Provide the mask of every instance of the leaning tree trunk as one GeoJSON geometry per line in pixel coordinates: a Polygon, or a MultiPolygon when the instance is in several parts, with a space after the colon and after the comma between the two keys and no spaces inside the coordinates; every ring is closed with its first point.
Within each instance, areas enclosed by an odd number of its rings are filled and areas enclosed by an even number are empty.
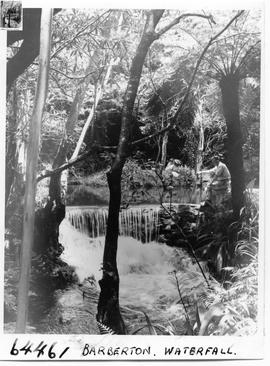
{"type": "Polygon", "coordinates": [[[232,196],[232,202],[233,212],[235,219],[239,219],[240,210],[244,203],[244,172],[243,163],[242,140],[242,135],[240,123],[239,98],[239,76],[236,74],[232,74],[228,75],[224,75],[220,82],[220,86],[222,94],[223,113],[226,121],[228,138],[228,144],[227,148],[228,152],[229,168],[231,176],[232,196]]]}

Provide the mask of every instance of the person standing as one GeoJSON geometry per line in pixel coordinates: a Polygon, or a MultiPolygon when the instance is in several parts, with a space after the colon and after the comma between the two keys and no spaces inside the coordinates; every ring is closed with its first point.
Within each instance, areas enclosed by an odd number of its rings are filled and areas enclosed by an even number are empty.
{"type": "Polygon", "coordinates": [[[230,193],[231,178],[229,170],[225,164],[221,162],[220,155],[214,155],[213,160],[214,168],[207,170],[199,171],[198,174],[203,174],[205,173],[210,174],[210,181],[207,187],[207,198],[212,204],[217,206],[221,204],[228,195],[229,191],[230,193]]]}

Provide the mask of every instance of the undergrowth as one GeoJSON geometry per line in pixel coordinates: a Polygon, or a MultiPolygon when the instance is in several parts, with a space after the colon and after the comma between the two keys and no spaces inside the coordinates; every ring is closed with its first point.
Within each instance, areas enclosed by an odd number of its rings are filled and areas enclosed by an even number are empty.
{"type": "Polygon", "coordinates": [[[239,336],[254,335],[257,329],[258,281],[258,203],[247,191],[245,207],[241,211],[240,219],[237,223],[232,221],[230,212],[224,208],[218,212],[201,217],[199,221],[193,210],[189,207],[182,207],[180,211],[163,212],[161,218],[161,239],[169,245],[182,248],[190,252],[190,247],[194,248],[196,257],[200,259],[200,265],[183,255],[181,250],[175,259],[181,267],[171,276],[179,295],[178,308],[173,309],[183,321],[181,326],[169,322],[167,326],[163,324],[164,334],[209,335],[230,335],[239,336]]]}

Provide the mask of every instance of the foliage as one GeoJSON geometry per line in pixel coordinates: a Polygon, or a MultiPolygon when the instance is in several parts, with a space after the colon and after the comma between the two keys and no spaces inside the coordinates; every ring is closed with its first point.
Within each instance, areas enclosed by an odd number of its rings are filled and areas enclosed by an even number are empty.
{"type": "MultiPolygon", "coordinates": [[[[179,213],[172,210],[170,216],[164,211],[161,217],[161,238],[170,246],[189,248],[190,243],[196,250],[196,254],[201,258],[204,272],[208,277],[208,287],[204,277],[196,264],[186,260],[182,254],[175,255],[175,261],[179,260],[180,268],[184,265],[185,269],[184,273],[180,272],[176,274],[176,284],[180,297],[179,303],[188,308],[189,323],[193,324],[193,330],[202,335],[203,323],[197,323],[200,317],[206,321],[210,316],[211,320],[203,331],[210,335],[222,335],[227,334],[241,336],[255,334],[257,329],[258,265],[258,205],[251,193],[246,192],[246,205],[241,212],[241,219],[239,223],[233,222],[226,211],[210,215],[211,219],[198,223],[196,216],[189,208],[183,206],[179,213]],[[211,275],[221,280],[221,284],[214,279],[211,275]]],[[[191,328],[186,324],[186,332],[191,328]]]]}
{"type": "MultiPolygon", "coordinates": [[[[142,30],[144,10],[122,10],[66,9],[58,13],[53,20],[52,47],[48,97],[43,120],[38,173],[51,167],[62,139],[66,137],[66,124],[75,95],[82,82],[89,81],[69,143],[68,159],[72,154],[84,125],[92,110],[95,116],[83,143],[84,149],[98,147],[89,158],[69,171],[77,181],[94,189],[107,185],[106,174],[115,158],[115,147],[119,141],[121,115],[130,68],[142,30]],[[110,64],[111,70],[99,104],[95,108],[95,99],[110,64]]],[[[175,188],[180,185],[195,186],[195,171],[197,167],[199,136],[202,125],[204,141],[202,163],[207,166],[214,152],[226,153],[227,132],[221,106],[221,97],[216,81],[224,74],[239,72],[239,78],[245,78],[240,85],[241,126],[243,134],[243,148],[247,182],[259,178],[260,66],[259,20],[261,15],[256,11],[245,12],[207,52],[176,126],[168,135],[166,163],[170,158],[178,158],[182,164],[178,169],[179,176],[175,178],[159,165],[163,136],[137,146],[131,152],[132,157],[125,164],[122,183],[122,204],[138,203],[141,197],[149,198],[149,189],[156,188],[160,191],[161,201],[165,192],[172,199],[175,188]]],[[[177,324],[153,324],[145,313],[146,327],[150,334],[199,334],[203,331],[197,317],[213,312],[219,325],[210,322],[207,334],[253,334],[256,320],[258,209],[248,191],[245,206],[242,210],[239,222],[233,222],[228,207],[217,213],[207,209],[199,214],[191,208],[184,207],[161,213],[160,237],[166,244],[179,248],[191,246],[207,265],[205,269],[211,286],[209,290],[197,265],[190,261],[184,264],[176,254],[181,268],[177,273],[179,280],[176,289],[188,304],[188,314],[191,320],[191,328],[183,311],[183,304],[177,304],[182,327],[177,328],[177,324]],[[210,274],[223,281],[224,287],[219,285],[210,274]],[[221,304],[230,312],[223,315],[221,304]],[[219,309],[222,316],[217,316],[219,309]]],[[[189,17],[165,34],[150,47],[142,73],[131,122],[133,141],[165,127],[183,99],[194,66],[205,42],[222,27],[235,12],[216,11],[212,14],[215,22],[189,17]]],[[[37,62],[33,62],[17,80],[14,88],[7,101],[6,137],[7,167],[13,172],[19,171],[24,180],[23,155],[29,141],[29,117],[32,113],[35,87],[37,80],[37,62]]],[[[48,277],[51,282],[64,286],[76,280],[73,271],[59,259],[60,252],[49,248],[42,256],[33,259],[33,273],[38,278],[48,277]]],[[[15,312],[15,292],[10,280],[17,273],[6,271],[5,310],[11,314],[15,312]]],[[[13,210],[6,224],[16,237],[20,237],[22,212],[21,207],[13,210]]],[[[44,199],[48,194],[48,180],[40,183],[36,199],[37,206],[43,207],[44,199]]],[[[167,24],[179,15],[178,11],[166,10],[159,25],[167,24]]],[[[8,47],[8,59],[14,57],[22,45],[20,40],[8,47]]],[[[14,202],[21,203],[22,192],[13,183],[14,202]]],[[[186,255],[179,251],[185,260],[186,255]]]]}
{"type": "MultiPolygon", "coordinates": [[[[86,66],[90,57],[93,61],[89,67],[92,78],[88,88],[79,119],[76,124],[71,149],[75,148],[76,142],[87,117],[93,105],[96,83],[102,79],[110,58],[117,59],[99,107],[96,111],[96,119],[104,119],[104,124],[95,130],[104,131],[111,123],[110,119],[103,117],[113,105],[120,111],[130,63],[135,51],[135,46],[141,31],[140,19],[144,12],[140,10],[122,10],[122,26],[117,30],[120,12],[116,11],[66,9],[58,13],[53,20],[51,70],[49,84],[49,94],[43,123],[40,162],[52,162],[64,132],[64,127],[76,89],[87,73],[86,66]]],[[[181,24],[153,44],[147,58],[143,72],[134,115],[143,134],[155,131],[167,120],[181,99],[190,78],[191,71],[200,51],[200,45],[206,36],[213,34],[215,28],[220,28],[229,15],[218,11],[213,13],[217,26],[211,25],[206,21],[191,18],[183,19],[181,24]]],[[[203,116],[204,124],[207,128],[206,134],[211,143],[206,142],[204,157],[205,163],[209,159],[212,149],[220,151],[220,147],[224,142],[224,130],[218,128],[222,115],[219,96],[211,79],[204,78],[209,65],[205,62],[199,71],[184,112],[180,117],[181,121],[176,131],[170,134],[168,145],[168,159],[171,157],[180,159],[182,163],[194,168],[197,145],[197,136],[196,125],[191,129],[199,100],[204,96],[205,103],[203,116]]],[[[256,22],[259,18],[259,13],[253,12],[234,25],[228,37],[220,43],[227,41],[224,52],[234,44],[240,46],[245,38],[258,37],[256,22]],[[252,26],[257,32],[249,32],[252,26]],[[237,41],[238,32],[241,39],[237,41]]],[[[31,108],[34,98],[34,90],[37,74],[37,66],[35,62],[17,81],[17,91],[31,108]]],[[[258,127],[252,124],[251,128],[246,125],[247,134],[245,138],[246,144],[247,160],[258,153],[258,127]]],[[[104,168],[104,158],[98,153],[86,164],[81,163],[78,172],[85,166],[85,175],[90,174],[89,165],[95,170],[104,168]]],[[[17,109],[24,119],[22,126],[18,125],[18,131],[22,130],[27,132],[27,121],[31,111],[23,112],[20,102],[17,109]]],[[[249,93],[249,100],[243,99],[243,106],[252,106],[252,100],[257,97],[259,91],[258,86],[255,93],[249,93]]],[[[177,11],[166,11],[161,23],[168,22],[177,15],[177,11]]],[[[150,149],[154,149],[152,154],[157,154],[156,143],[149,147],[140,147],[149,157],[150,149]]],[[[255,170],[258,163],[255,159],[248,168],[250,172],[255,170]]],[[[246,111],[243,118],[248,122],[253,109],[250,107],[250,113],[246,111]]],[[[216,54],[221,47],[218,42],[210,53],[216,54]]],[[[14,54],[17,49],[15,44],[10,46],[9,53],[14,54]]],[[[8,122],[13,109],[8,102],[8,122]]],[[[243,84],[243,93],[250,89],[249,84],[243,84]]],[[[258,74],[253,72],[252,77],[258,79],[258,74]]],[[[24,141],[28,140],[27,133],[24,132],[24,141]]],[[[7,131],[11,131],[8,123],[7,131]]],[[[22,119],[18,114],[18,120],[22,119]]]]}

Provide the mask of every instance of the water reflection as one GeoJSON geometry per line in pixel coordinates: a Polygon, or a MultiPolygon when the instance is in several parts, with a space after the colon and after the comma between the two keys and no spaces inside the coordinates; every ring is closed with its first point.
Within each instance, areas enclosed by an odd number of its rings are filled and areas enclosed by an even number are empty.
{"type": "MultiPolygon", "coordinates": [[[[109,191],[107,187],[93,187],[82,185],[69,185],[67,195],[67,205],[85,205],[89,206],[100,205],[107,205],[109,201],[109,191]]],[[[195,185],[190,187],[176,186],[172,192],[172,196],[167,192],[164,197],[164,202],[169,202],[171,201],[177,203],[199,203],[201,200],[202,193],[195,185]]],[[[152,188],[143,190],[143,194],[139,192],[133,196],[131,200],[126,197],[124,192],[123,196],[123,201],[127,201],[131,204],[156,204],[160,203],[160,198],[161,188],[157,187],[152,188]]]]}

